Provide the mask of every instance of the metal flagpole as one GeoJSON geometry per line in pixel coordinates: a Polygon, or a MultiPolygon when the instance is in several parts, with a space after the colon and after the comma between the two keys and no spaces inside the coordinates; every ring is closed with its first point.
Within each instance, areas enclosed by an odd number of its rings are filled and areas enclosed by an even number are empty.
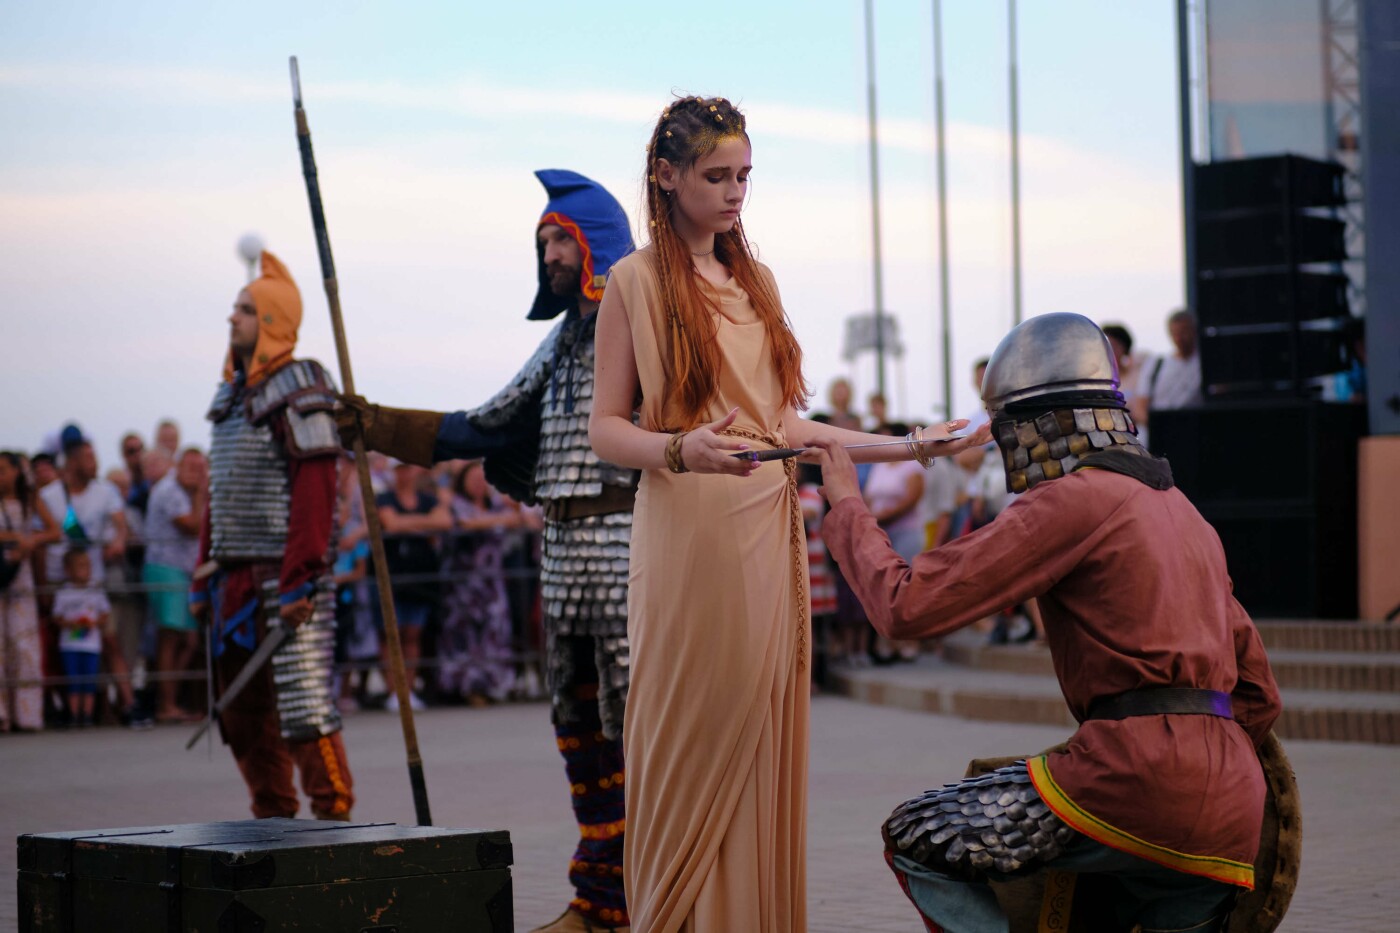
{"type": "MultiPolygon", "coordinates": [[[[353,446],[380,601],[407,756],[407,762],[418,825],[431,826],[430,810],[405,669],[384,546],[363,439],[357,434],[353,446]]],[[[348,395],[355,395],[351,364],[339,300],[338,287],[307,119],[302,104],[297,59],[293,56],[290,60],[297,136],[336,346],[343,390],[348,395]]]]}
{"type": "Polygon", "coordinates": [[[1010,97],[1011,187],[1013,312],[1013,326],[1021,323],[1023,319],[1022,298],[1020,220],[1019,144],[1016,0],[1008,0],[1009,93],[1010,97]]]}
{"type": "Polygon", "coordinates": [[[885,395],[885,358],[883,289],[879,181],[874,23],[873,0],[864,0],[865,22],[870,171],[871,193],[874,300],[875,308],[876,373],[877,392],[885,395]]]}
{"type": "Polygon", "coordinates": [[[943,392],[945,418],[952,419],[951,311],[947,212],[945,123],[941,11],[941,0],[933,0],[933,41],[934,47],[936,150],[939,255],[939,286],[943,392]]]}
{"type": "Polygon", "coordinates": [[[1186,308],[1194,313],[1197,307],[1196,246],[1195,175],[1193,125],[1193,98],[1191,85],[1190,14],[1187,0],[1178,0],[1176,13],[1178,76],[1179,137],[1183,214],[1185,285],[1186,308]]]}

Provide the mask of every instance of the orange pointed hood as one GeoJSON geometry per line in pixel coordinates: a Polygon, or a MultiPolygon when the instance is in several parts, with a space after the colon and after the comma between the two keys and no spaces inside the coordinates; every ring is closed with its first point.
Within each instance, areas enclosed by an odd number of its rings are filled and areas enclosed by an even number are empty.
{"type": "MultiPolygon", "coordinates": [[[[261,276],[246,286],[256,308],[259,321],[259,335],[245,383],[250,387],[258,384],[292,359],[302,317],[302,303],[298,288],[283,263],[267,250],[261,254],[261,276]]],[[[235,375],[235,362],[231,350],[224,365],[224,380],[231,383],[235,375]]]]}

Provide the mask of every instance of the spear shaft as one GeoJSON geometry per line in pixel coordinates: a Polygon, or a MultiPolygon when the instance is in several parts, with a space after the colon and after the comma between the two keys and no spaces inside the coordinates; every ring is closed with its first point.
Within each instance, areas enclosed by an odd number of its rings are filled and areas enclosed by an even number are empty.
{"type": "MultiPolygon", "coordinates": [[[[384,625],[405,747],[416,816],[419,825],[432,825],[423,769],[406,675],[381,526],[374,503],[375,499],[363,439],[356,435],[353,447],[384,625]]],[[[348,396],[356,393],[339,297],[338,286],[307,118],[303,108],[297,60],[294,55],[290,60],[297,137],[336,347],[343,390],[348,396]]]]}

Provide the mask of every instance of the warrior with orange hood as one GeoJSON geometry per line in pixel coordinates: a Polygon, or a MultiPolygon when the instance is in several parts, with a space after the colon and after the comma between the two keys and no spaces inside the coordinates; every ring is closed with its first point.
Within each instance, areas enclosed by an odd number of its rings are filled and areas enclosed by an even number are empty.
{"type": "Polygon", "coordinates": [[[330,376],[318,362],[292,358],[303,311],[299,291],[284,265],[268,251],[261,254],[261,276],[239,292],[230,319],[230,342],[221,383],[207,416],[212,423],[210,496],[201,536],[200,565],[213,561],[218,569],[192,584],[192,611],[209,622],[217,683],[221,692],[235,679],[274,626],[293,630],[269,661],[221,712],[220,727],[250,790],[254,817],[295,817],[299,808],[292,772],[298,769],[315,818],[348,820],[354,796],[332,688],[334,588],[330,567],[339,444],[331,412],[336,390],[330,376]]]}

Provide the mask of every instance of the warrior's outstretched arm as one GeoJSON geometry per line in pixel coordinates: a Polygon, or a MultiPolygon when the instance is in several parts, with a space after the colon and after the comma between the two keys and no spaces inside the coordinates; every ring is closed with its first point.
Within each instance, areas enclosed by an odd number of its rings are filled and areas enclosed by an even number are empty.
{"type": "Polygon", "coordinates": [[[465,410],[443,415],[437,433],[432,454],[433,462],[456,459],[474,459],[507,449],[532,439],[538,428],[521,423],[505,424],[493,430],[483,429],[474,424],[465,410]]]}
{"type": "Polygon", "coordinates": [[[378,451],[424,467],[443,460],[478,458],[538,441],[540,400],[547,386],[561,324],[555,327],[515,377],[491,399],[474,409],[449,413],[391,408],[374,404],[354,396],[343,396],[335,417],[344,447],[351,448],[356,434],[361,435],[367,449],[378,451]]]}

